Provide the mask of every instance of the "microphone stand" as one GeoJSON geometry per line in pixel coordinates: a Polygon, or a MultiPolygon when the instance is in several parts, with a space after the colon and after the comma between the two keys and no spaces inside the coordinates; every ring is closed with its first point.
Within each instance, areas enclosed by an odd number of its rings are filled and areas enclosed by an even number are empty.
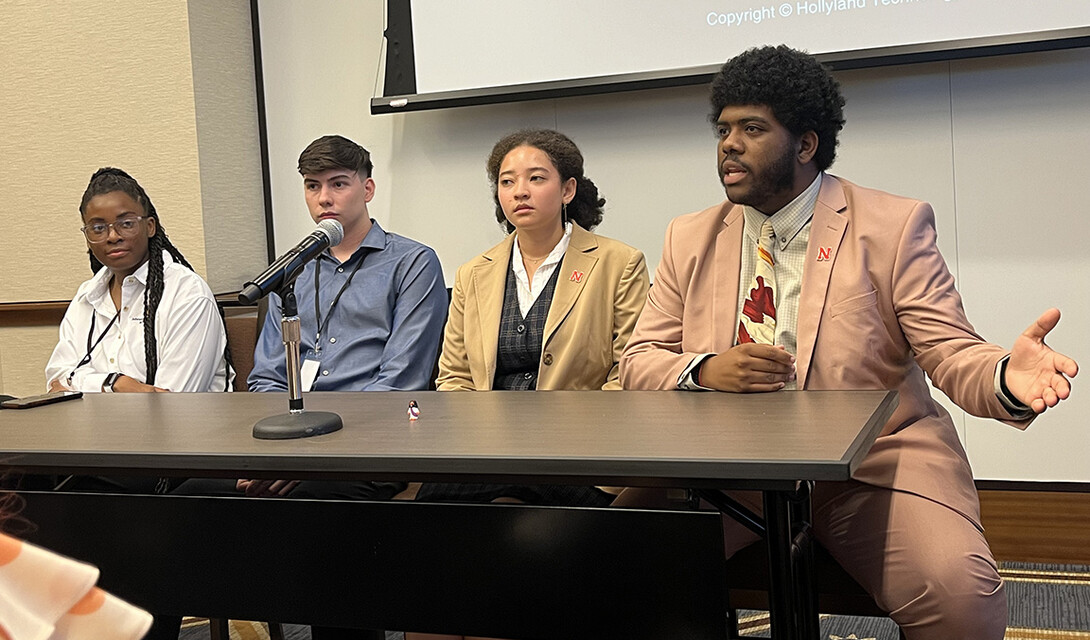
{"type": "Polygon", "coordinates": [[[294,278],[291,278],[278,292],[282,300],[282,337],[286,353],[286,374],[289,397],[289,413],[267,417],[257,422],[253,428],[253,437],[259,439],[292,439],[321,435],[339,430],[343,427],[342,418],[336,413],[320,411],[308,411],[304,409],[300,371],[300,351],[299,347],[301,334],[296,298],[294,292],[294,278]]]}

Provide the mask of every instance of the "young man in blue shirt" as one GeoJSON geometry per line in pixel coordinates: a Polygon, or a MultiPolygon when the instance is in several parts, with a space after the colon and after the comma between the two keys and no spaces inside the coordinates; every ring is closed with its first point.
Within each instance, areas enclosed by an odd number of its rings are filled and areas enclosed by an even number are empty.
{"type": "MultiPolygon", "coordinates": [[[[300,349],[304,364],[304,388],[321,391],[412,390],[426,389],[441,339],[448,301],[440,264],[433,250],[412,240],[385,231],[369,216],[368,205],[376,190],[368,151],[342,136],[325,136],[312,142],[300,155],[299,166],[310,216],[317,222],[334,218],[344,227],[344,239],[307,265],[295,284],[302,333],[300,349]]],[[[248,381],[250,391],[286,391],[285,361],[280,329],[280,299],[273,294],[255,354],[255,364],[248,381]]]]}
{"type": "MultiPolygon", "coordinates": [[[[336,219],[344,229],[343,241],[308,263],[294,284],[301,330],[302,385],[304,390],[327,391],[426,390],[442,337],[448,299],[440,263],[433,250],[413,240],[387,232],[369,216],[368,205],[376,191],[369,151],[340,135],[316,139],[300,154],[298,166],[309,212],[316,223],[326,219],[336,219]]],[[[405,487],[403,483],[305,481],[240,480],[236,488],[252,496],[280,496],[349,499],[387,499],[405,487]]],[[[254,355],[254,366],[248,378],[249,391],[285,391],[287,387],[281,328],[281,300],[273,293],[254,355]]]]}
{"type": "MultiPolygon", "coordinates": [[[[304,391],[422,390],[428,387],[443,333],[448,301],[441,266],[434,251],[418,242],[385,231],[369,216],[368,205],[375,193],[370,154],[364,147],[337,135],[317,138],[300,154],[298,167],[312,220],[336,219],[344,229],[343,240],[306,265],[294,284],[301,330],[302,387],[304,391]]],[[[200,480],[184,482],[176,493],[207,495],[237,495],[315,499],[387,500],[406,487],[406,483],[326,480],[200,480]]],[[[286,362],[281,329],[281,299],[273,293],[254,354],[254,366],[247,380],[250,392],[287,391],[286,362]]],[[[312,637],[317,640],[381,638],[382,631],[312,628],[312,637]]]]}

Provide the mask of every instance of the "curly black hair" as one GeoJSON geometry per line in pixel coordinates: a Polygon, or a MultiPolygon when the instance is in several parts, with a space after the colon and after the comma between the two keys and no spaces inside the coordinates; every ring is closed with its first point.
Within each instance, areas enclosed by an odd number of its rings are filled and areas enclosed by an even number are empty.
{"type": "Polygon", "coordinates": [[[710,100],[712,111],[708,118],[715,124],[724,107],[739,105],[764,105],[770,108],[777,119],[796,137],[813,130],[818,135],[818,149],[814,157],[817,168],[823,171],[832,165],[835,158],[838,134],[844,125],[843,107],[845,103],[838,84],[827,68],[809,54],[783,45],[752,48],[727,61],[712,81],[710,100]]]}
{"type": "Polygon", "coordinates": [[[495,213],[497,220],[509,233],[514,231],[514,227],[507,219],[500,204],[497,189],[500,167],[506,155],[512,150],[521,146],[529,146],[540,150],[546,154],[559,172],[562,183],[573,177],[577,182],[575,195],[565,209],[566,220],[570,219],[586,230],[591,230],[602,222],[606,199],[600,197],[597,186],[584,175],[584,159],[579,149],[569,137],[554,130],[528,129],[509,134],[496,143],[489,156],[486,165],[495,204],[495,213]]]}

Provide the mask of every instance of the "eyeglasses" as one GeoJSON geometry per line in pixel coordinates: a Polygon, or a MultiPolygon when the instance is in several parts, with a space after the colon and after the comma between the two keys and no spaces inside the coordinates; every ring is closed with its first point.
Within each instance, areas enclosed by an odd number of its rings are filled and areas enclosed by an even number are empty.
{"type": "Polygon", "coordinates": [[[129,216],[119,219],[112,223],[96,222],[86,225],[80,228],[90,243],[100,243],[104,242],[108,239],[111,227],[115,230],[119,236],[125,239],[135,237],[140,232],[140,222],[150,216],[129,216]]]}

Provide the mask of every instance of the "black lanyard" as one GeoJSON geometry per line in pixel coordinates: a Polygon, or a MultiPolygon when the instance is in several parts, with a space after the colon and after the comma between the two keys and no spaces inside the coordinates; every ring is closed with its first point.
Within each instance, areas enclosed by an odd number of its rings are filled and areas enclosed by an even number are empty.
{"type": "Polygon", "coordinates": [[[87,351],[85,355],[68,376],[69,383],[76,372],[80,367],[87,365],[91,360],[93,351],[101,342],[118,319],[121,313],[120,308],[96,340],[92,343],[97,317],[97,312],[92,309],[92,317],[87,338],[87,351]]]}
{"type": "Polygon", "coordinates": [[[351,271],[346,281],[334,298],[324,322],[321,315],[320,294],[319,290],[320,284],[321,257],[315,267],[314,286],[315,290],[314,294],[315,312],[316,322],[318,329],[316,336],[314,349],[317,353],[321,351],[321,335],[324,333],[330,319],[342,295],[350,285],[355,275],[362,265],[365,256],[360,255],[357,263],[351,271]]]}

